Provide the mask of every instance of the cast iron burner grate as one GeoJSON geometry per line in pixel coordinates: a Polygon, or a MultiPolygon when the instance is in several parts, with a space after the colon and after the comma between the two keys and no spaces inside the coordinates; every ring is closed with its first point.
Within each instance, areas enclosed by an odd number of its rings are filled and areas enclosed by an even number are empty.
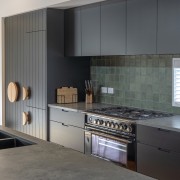
{"type": "Polygon", "coordinates": [[[132,108],[120,106],[118,107],[111,107],[103,108],[91,109],[86,112],[89,112],[94,113],[102,115],[106,115],[114,117],[127,119],[134,120],[142,120],[156,118],[168,117],[173,116],[173,114],[163,113],[163,112],[147,110],[135,108],[132,108]]]}

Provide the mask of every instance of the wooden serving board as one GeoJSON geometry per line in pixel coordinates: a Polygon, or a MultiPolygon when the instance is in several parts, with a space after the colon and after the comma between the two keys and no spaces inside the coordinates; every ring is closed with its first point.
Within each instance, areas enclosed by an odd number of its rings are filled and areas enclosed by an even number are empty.
{"type": "Polygon", "coordinates": [[[78,97],[77,88],[69,87],[71,88],[65,87],[61,87],[63,88],[58,88],[57,91],[57,103],[63,104],[64,103],[76,103],[78,101],[78,97]]]}

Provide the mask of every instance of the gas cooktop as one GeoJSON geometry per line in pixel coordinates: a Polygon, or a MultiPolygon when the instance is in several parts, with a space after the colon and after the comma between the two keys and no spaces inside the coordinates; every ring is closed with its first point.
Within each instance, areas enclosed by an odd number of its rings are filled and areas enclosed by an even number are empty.
{"type": "Polygon", "coordinates": [[[88,112],[97,114],[101,115],[105,115],[113,117],[126,119],[133,120],[143,120],[156,118],[169,117],[174,115],[172,114],[171,114],[155,111],[147,110],[136,108],[132,108],[121,106],[117,107],[111,107],[95,109],[91,109],[86,112],[88,112]]]}

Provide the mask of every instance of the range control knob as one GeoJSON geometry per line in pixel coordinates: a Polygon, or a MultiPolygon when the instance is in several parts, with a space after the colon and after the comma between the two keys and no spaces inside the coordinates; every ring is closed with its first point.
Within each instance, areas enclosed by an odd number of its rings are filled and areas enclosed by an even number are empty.
{"type": "Polygon", "coordinates": [[[97,120],[95,120],[94,119],[93,124],[97,124],[97,120]]]}
{"type": "Polygon", "coordinates": [[[115,128],[118,129],[119,129],[119,126],[116,122],[115,124],[115,128]]]}
{"type": "Polygon", "coordinates": [[[131,125],[127,126],[127,127],[126,131],[131,133],[132,131],[132,126],[131,125]]]}
{"type": "Polygon", "coordinates": [[[104,126],[107,126],[107,122],[105,121],[104,120],[102,125],[104,126]]]}
{"type": "Polygon", "coordinates": [[[120,124],[119,127],[120,130],[123,130],[123,124],[120,124]]]}
{"type": "Polygon", "coordinates": [[[115,128],[115,125],[112,121],[111,126],[111,128],[115,128]]]}
{"type": "Polygon", "coordinates": [[[95,120],[98,122],[95,124],[100,125],[100,120],[99,119],[95,120]]]}
{"type": "Polygon", "coordinates": [[[98,125],[102,125],[103,124],[103,120],[101,120],[97,119],[97,123],[98,125]]]}
{"type": "Polygon", "coordinates": [[[107,125],[107,127],[111,127],[111,124],[108,120],[107,125]]]}
{"type": "Polygon", "coordinates": [[[127,125],[125,123],[123,126],[123,131],[127,131],[127,125]]]}

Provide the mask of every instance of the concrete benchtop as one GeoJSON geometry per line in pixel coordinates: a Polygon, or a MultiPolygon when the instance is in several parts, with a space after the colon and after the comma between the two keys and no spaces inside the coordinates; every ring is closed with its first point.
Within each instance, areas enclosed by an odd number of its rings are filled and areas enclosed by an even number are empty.
{"type": "MultiPolygon", "coordinates": [[[[180,132],[180,115],[173,115],[175,116],[160,118],[144,120],[136,120],[136,124],[144,125],[147,126],[160,128],[173,131],[180,132]]],[[[88,104],[81,102],[80,103],[64,104],[49,104],[49,107],[57,108],[62,109],[70,110],[76,112],[84,112],[90,109],[100,108],[107,107],[116,107],[118,106],[108,104],[104,104],[98,103],[88,104]]],[[[117,117],[116,119],[118,119],[117,117]]]]}
{"type": "Polygon", "coordinates": [[[19,132],[6,128],[0,126],[0,130],[1,130],[20,137],[36,143],[36,145],[0,150],[0,179],[5,180],[68,180],[129,180],[149,180],[153,178],[151,178],[135,172],[131,171],[107,161],[80,153],[70,149],[45,141],[41,140],[19,132]]]}
{"type": "Polygon", "coordinates": [[[63,104],[49,104],[48,107],[50,107],[62,109],[68,110],[76,112],[82,112],[86,111],[90,109],[102,108],[107,107],[111,107],[114,105],[107,104],[97,103],[87,104],[83,102],[78,102],[80,103],[63,104]]]}

